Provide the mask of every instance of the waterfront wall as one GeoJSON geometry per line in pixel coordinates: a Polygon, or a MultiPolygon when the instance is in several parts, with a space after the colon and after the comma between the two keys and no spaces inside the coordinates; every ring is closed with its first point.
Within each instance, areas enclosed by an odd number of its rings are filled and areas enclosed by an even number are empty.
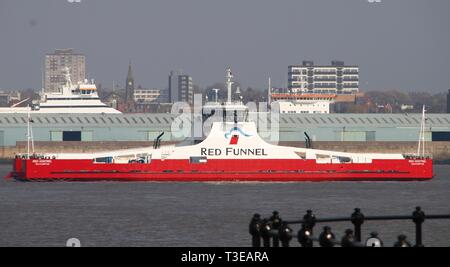
{"type": "MultiPolygon", "coordinates": [[[[39,153],[54,153],[55,151],[61,153],[90,153],[131,148],[148,147],[152,146],[154,142],[146,141],[104,141],[98,142],[94,141],[92,142],[35,142],[35,151],[39,153]]],[[[317,141],[312,144],[314,148],[318,149],[340,151],[347,152],[370,153],[407,153],[409,154],[417,152],[417,142],[351,142],[317,141]]],[[[438,161],[450,161],[450,141],[443,142],[426,142],[426,148],[427,152],[432,154],[434,159],[438,161]]],[[[27,153],[26,142],[17,142],[16,146],[0,146],[0,159],[12,159],[18,153],[27,153]]],[[[292,142],[287,141],[279,143],[280,145],[302,147],[304,147],[304,142],[292,142]]],[[[173,144],[173,142],[162,142],[162,145],[173,144]]]]}

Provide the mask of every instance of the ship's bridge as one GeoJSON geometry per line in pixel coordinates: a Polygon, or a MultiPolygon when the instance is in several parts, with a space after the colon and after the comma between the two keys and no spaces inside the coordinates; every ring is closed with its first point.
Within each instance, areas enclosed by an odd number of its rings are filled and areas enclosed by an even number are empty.
{"type": "Polygon", "coordinates": [[[248,121],[248,117],[249,112],[248,107],[244,105],[240,102],[234,103],[208,103],[204,105],[202,110],[203,122],[212,117],[214,117],[217,121],[228,122],[244,122],[248,121]]]}
{"type": "Polygon", "coordinates": [[[80,93],[83,95],[90,95],[95,93],[96,95],[97,89],[95,85],[96,84],[91,84],[86,83],[82,84],[79,84],[78,88],[79,88],[80,93]]]}
{"type": "Polygon", "coordinates": [[[213,116],[215,121],[230,122],[238,123],[239,122],[244,122],[248,121],[248,114],[249,112],[248,107],[243,104],[241,95],[240,94],[240,89],[241,88],[237,87],[233,95],[232,85],[234,84],[233,79],[234,77],[231,71],[231,68],[227,68],[225,79],[226,77],[227,93],[228,97],[226,102],[218,102],[218,93],[219,89],[212,89],[216,92],[215,102],[209,102],[204,105],[202,109],[202,113],[203,121],[205,121],[213,116]]]}

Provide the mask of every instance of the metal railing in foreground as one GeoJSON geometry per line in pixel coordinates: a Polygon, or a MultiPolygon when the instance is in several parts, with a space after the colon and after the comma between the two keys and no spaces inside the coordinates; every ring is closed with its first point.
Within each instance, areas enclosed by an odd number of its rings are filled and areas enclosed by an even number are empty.
{"type": "MultiPolygon", "coordinates": [[[[450,219],[450,214],[432,215],[426,215],[419,206],[410,215],[388,216],[365,216],[359,208],[354,209],[354,212],[348,217],[316,218],[312,211],[308,209],[302,220],[286,221],[282,220],[278,212],[274,211],[271,217],[262,219],[258,213],[254,215],[249,225],[249,231],[252,238],[252,247],[272,247],[279,247],[281,242],[281,247],[289,247],[292,240],[295,235],[290,225],[298,224],[302,225],[296,236],[298,241],[302,247],[314,247],[314,242],[318,242],[321,247],[332,247],[336,246],[349,247],[383,247],[383,241],[378,237],[378,233],[372,232],[368,238],[362,244],[361,228],[365,221],[390,221],[399,220],[403,221],[408,220],[412,221],[415,225],[415,247],[423,247],[422,236],[422,226],[425,220],[450,219]],[[334,222],[351,222],[353,225],[353,229],[347,229],[339,241],[329,226],[324,226],[322,232],[317,236],[314,235],[314,228],[317,223],[331,223],[334,222]]],[[[412,245],[407,239],[406,235],[399,235],[393,247],[411,247],[412,245]]]]}

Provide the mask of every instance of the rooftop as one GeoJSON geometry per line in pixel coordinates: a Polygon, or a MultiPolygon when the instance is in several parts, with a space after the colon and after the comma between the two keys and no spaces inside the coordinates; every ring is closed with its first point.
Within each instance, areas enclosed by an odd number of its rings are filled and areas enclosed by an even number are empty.
{"type": "MultiPolygon", "coordinates": [[[[344,114],[332,113],[330,114],[280,114],[280,127],[294,127],[300,125],[310,125],[326,127],[332,125],[342,127],[362,127],[366,126],[375,127],[419,127],[421,120],[421,114],[391,114],[383,113],[375,114],[369,113],[365,114],[344,114]]],[[[175,115],[159,113],[161,114],[32,114],[33,126],[80,125],[85,125],[101,127],[109,126],[128,127],[169,126],[175,119],[175,115]]],[[[0,129],[2,126],[15,127],[24,127],[27,123],[27,114],[0,114],[0,129]]],[[[450,128],[450,114],[427,114],[427,127],[438,128],[450,128]]]]}

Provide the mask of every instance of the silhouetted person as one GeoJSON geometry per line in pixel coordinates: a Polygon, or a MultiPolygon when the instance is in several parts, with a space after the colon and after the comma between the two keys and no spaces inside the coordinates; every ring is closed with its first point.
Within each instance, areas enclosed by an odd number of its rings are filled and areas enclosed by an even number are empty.
{"type": "MultiPolygon", "coordinates": [[[[270,217],[269,221],[270,221],[272,225],[272,229],[278,231],[282,223],[282,220],[280,216],[279,215],[278,211],[274,211],[272,216],[270,217]]],[[[279,238],[278,236],[274,236],[273,239],[273,247],[279,247],[279,238]]]]}
{"type": "Polygon", "coordinates": [[[394,247],[411,247],[411,245],[406,239],[408,238],[404,235],[400,235],[398,236],[398,240],[394,245],[394,247]]]}
{"type": "Polygon", "coordinates": [[[288,226],[287,222],[282,222],[282,224],[279,230],[279,239],[281,240],[282,246],[283,247],[289,247],[289,242],[290,242],[292,238],[292,234],[293,230],[288,226]]]}
{"type": "Polygon", "coordinates": [[[353,247],[354,245],[355,239],[353,231],[354,230],[348,229],[345,232],[345,234],[341,241],[341,246],[344,247],[353,247]]]}
{"type": "Polygon", "coordinates": [[[261,218],[259,214],[254,214],[254,215],[249,225],[249,232],[252,236],[252,246],[255,247],[260,247],[261,245],[261,237],[260,232],[261,222],[261,218]]]}

